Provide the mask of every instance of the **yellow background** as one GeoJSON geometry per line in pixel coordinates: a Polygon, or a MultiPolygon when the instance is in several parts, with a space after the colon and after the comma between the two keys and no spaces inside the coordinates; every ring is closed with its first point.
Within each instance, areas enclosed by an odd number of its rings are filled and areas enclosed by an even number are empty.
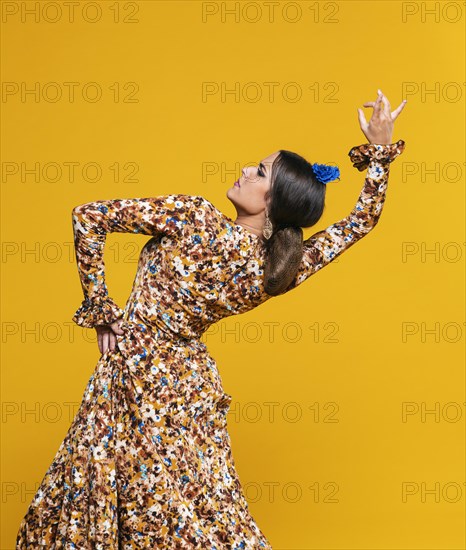
{"type": "MultiPolygon", "coordinates": [[[[244,165],[257,162],[280,148],[296,151],[312,162],[338,164],[342,180],[328,184],[325,216],[305,237],[346,216],[355,204],[365,176],[352,167],[347,154],[352,146],[367,142],[359,127],[356,110],[382,90],[395,108],[406,97],[409,102],[395,124],[393,140],[405,139],[406,151],[392,164],[386,205],[380,222],[372,234],[294,291],[242,316],[229,318],[205,339],[219,366],[226,391],[234,397],[228,421],[236,465],[254,518],[275,549],[465,549],[464,394],[464,159],[464,20],[464,2],[280,2],[271,21],[264,2],[139,1],[98,2],[103,14],[97,22],[84,21],[80,4],[71,23],[67,11],[54,23],[52,11],[21,21],[21,3],[32,9],[34,2],[2,2],[2,433],[2,550],[13,549],[19,523],[72,421],[69,403],[77,405],[100,354],[92,330],[77,328],[70,320],[83,299],[72,251],[71,209],[93,200],[177,193],[202,194],[234,219],[236,211],[225,195],[244,165]],[[65,95],[57,102],[4,92],[6,83],[46,86],[55,82],[65,95]],[[21,165],[56,163],[65,171],[55,182],[8,172],[21,165]],[[239,82],[240,96],[213,94],[203,100],[202,87],[207,82],[232,89],[239,82]],[[96,81],[102,88],[102,99],[93,103],[82,99],[83,84],[96,81]],[[82,167],[91,161],[101,166],[102,176],[95,184],[82,177],[82,167]],[[285,101],[280,92],[292,81],[303,91],[299,101],[285,101]],[[139,166],[133,182],[113,177],[116,162],[124,176],[132,175],[128,162],[139,166]],[[136,102],[124,102],[126,82],[137,82],[136,102]],[[70,103],[64,82],[78,82],[76,100],[70,103]],[[266,82],[278,82],[275,99],[268,101],[266,82]],[[74,181],[70,181],[64,163],[78,162],[74,181]],[[218,173],[203,178],[205,164],[219,168],[218,173]],[[238,14],[221,20],[224,6],[238,14]],[[115,83],[120,83],[120,101],[114,102],[115,83]],[[265,94],[255,103],[245,92],[265,94]],[[202,10],[216,10],[203,21],[202,10]],[[413,493],[403,500],[403,486],[413,493]],[[296,21],[294,4],[303,12],[296,21]],[[277,328],[270,339],[269,322],[277,328]],[[438,406],[438,414],[422,414],[438,406]],[[222,174],[221,162],[231,171],[222,174]],[[438,254],[421,253],[437,248],[438,254]]],[[[107,239],[106,264],[109,293],[123,307],[132,286],[138,251],[148,236],[111,234],[107,239]]]]}

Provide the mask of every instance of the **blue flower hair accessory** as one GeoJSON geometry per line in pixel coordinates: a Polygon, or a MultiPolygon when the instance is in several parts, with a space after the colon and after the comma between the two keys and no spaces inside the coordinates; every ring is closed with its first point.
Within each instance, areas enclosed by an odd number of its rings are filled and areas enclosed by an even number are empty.
{"type": "Polygon", "coordinates": [[[340,172],[338,167],[329,165],[315,163],[311,165],[314,173],[318,181],[324,184],[326,184],[337,179],[340,180],[340,172]]]}

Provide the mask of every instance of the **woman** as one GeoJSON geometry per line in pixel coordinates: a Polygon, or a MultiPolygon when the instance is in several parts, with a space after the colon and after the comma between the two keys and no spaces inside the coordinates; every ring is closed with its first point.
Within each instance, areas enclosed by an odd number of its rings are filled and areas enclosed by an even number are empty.
{"type": "Polygon", "coordinates": [[[226,317],[249,311],[274,296],[289,292],[368,233],[377,224],[384,203],[390,164],[404,149],[404,141],[392,142],[393,122],[404,107],[405,101],[391,114],[388,99],[379,91],[376,101],[363,104],[374,109],[368,124],[359,108],[359,124],[369,143],[355,147],[348,153],[355,167],[367,171],[362,193],[349,216],[303,241],[302,227],[314,226],[323,213],[326,184],[339,174],[337,167],[307,163],[301,156],[282,150],[264,159],[258,168],[248,167],[226,194],[238,211],[234,222],[203,197],[177,194],[143,199],[103,200],[75,207],[72,216],[77,263],[85,299],[72,319],[79,325],[96,329],[101,356],[85,390],[81,405],[20,526],[15,548],[86,549],[246,549],[272,548],[252,517],[235,468],[226,419],[232,396],[224,392],[217,366],[200,337],[210,325],[226,317]],[[105,281],[103,254],[107,232],[143,233],[152,236],[141,251],[133,288],[124,311],[109,297],[105,281]]]}

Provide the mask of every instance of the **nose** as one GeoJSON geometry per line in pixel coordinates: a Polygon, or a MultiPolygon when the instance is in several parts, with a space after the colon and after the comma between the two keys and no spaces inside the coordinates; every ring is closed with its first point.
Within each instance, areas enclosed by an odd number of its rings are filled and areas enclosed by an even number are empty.
{"type": "Polygon", "coordinates": [[[243,174],[246,179],[253,179],[254,177],[251,171],[253,171],[253,167],[252,166],[248,166],[242,169],[243,174]]]}

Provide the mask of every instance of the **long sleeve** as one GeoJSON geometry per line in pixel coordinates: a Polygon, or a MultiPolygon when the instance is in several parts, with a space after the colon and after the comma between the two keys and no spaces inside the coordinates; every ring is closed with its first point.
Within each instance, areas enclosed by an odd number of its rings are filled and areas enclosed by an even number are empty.
{"type": "Polygon", "coordinates": [[[290,290],[327,265],[371,231],[379,221],[385,201],[390,169],[390,163],[403,152],[405,145],[403,139],[391,144],[372,144],[366,143],[352,148],[348,154],[354,167],[360,171],[367,170],[363,187],[355,206],[348,216],[311,236],[303,244],[303,259],[292,285],[286,290],[290,290]]]}
{"type": "Polygon", "coordinates": [[[77,206],[72,211],[72,221],[76,259],[78,271],[84,296],[84,300],[72,318],[75,323],[83,327],[92,328],[98,325],[109,324],[121,317],[124,312],[108,294],[105,278],[104,250],[107,232],[136,233],[150,235],[163,234],[169,237],[179,238],[187,232],[188,228],[197,224],[203,215],[202,203],[205,199],[199,196],[172,194],[148,198],[101,200],[77,206]]]}

